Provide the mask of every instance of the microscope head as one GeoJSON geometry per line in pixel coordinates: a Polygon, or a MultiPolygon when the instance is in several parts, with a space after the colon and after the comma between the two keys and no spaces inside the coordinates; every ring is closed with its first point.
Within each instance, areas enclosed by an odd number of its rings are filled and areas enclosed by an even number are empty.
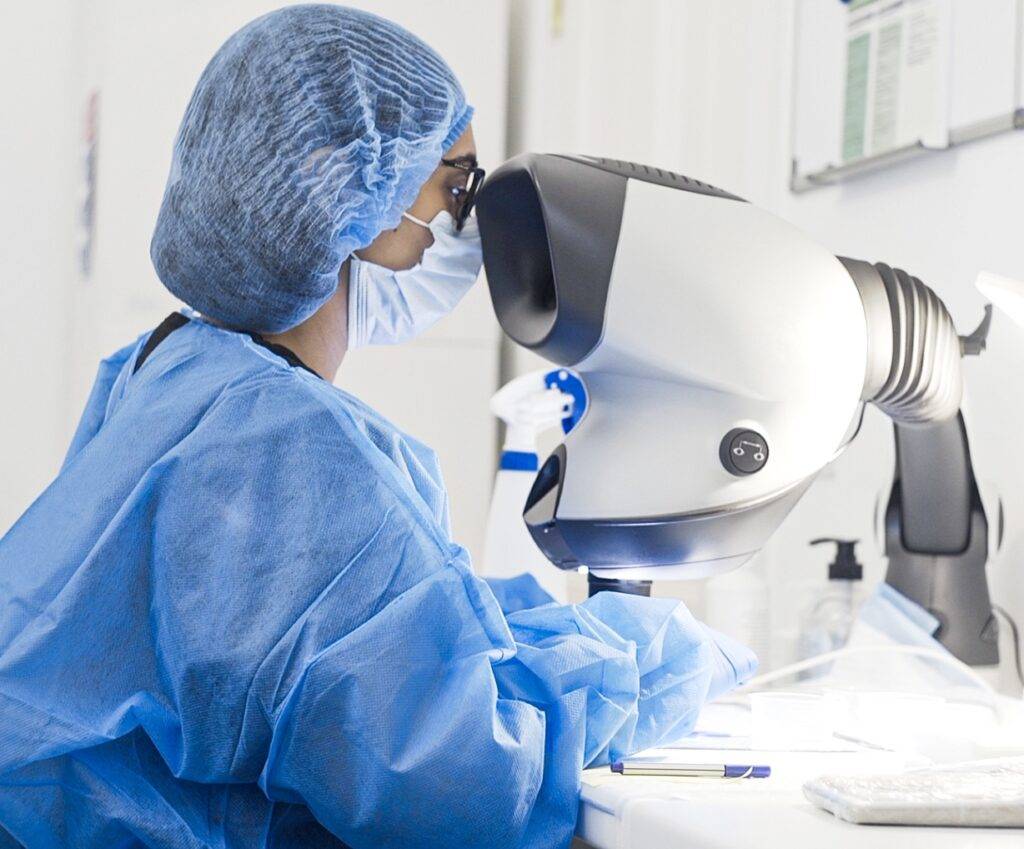
{"type": "Polygon", "coordinates": [[[498,321],[513,341],[582,375],[590,399],[585,417],[541,467],[523,515],[539,547],[560,568],[588,567],[600,575],[633,579],[697,577],[733,569],[757,552],[821,470],[855,435],[866,399],[909,415],[952,416],[959,405],[959,349],[950,370],[948,315],[930,290],[900,271],[839,259],[794,227],[725,191],[662,169],[604,158],[526,154],[507,162],[486,181],[476,200],[487,278],[498,321]],[[933,306],[940,344],[921,356],[906,323],[920,314],[933,306]],[[942,347],[940,368],[931,368],[937,347],[942,347]],[[954,375],[936,382],[932,372],[954,375]]]}

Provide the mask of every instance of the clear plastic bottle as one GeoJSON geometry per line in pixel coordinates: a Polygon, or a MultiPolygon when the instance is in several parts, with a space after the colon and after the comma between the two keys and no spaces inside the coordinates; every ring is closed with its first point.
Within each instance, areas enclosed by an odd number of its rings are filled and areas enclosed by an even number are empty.
{"type": "Polygon", "coordinates": [[[489,510],[481,574],[490,577],[513,577],[529,571],[557,601],[565,602],[567,594],[567,576],[549,561],[534,542],[522,518],[523,508],[538,471],[537,438],[544,430],[561,425],[566,433],[578,421],[585,407],[585,395],[580,379],[566,369],[552,371],[539,371],[524,375],[509,382],[493,396],[490,410],[506,424],[506,434],[489,510]]]}
{"type": "Polygon", "coordinates": [[[829,583],[825,594],[809,608],[801,618],[798,651],[801,660],[841,648],[846,644],[855,616],[855,586],[863,577],[863,566],[856,560],[855,546],[859,540],[845,540],[830,538],[812,540],[811,545],[831,543],[836,544],[836,556],[828,569],[829,583]]]}

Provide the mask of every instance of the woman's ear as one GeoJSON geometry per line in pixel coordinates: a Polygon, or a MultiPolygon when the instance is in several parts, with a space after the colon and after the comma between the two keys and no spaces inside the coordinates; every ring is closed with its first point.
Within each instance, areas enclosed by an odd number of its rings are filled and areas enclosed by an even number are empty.
{"type": "Polygon", "coordinates": [[[382,231],[368,246],[354,252],[358,258],[396,271],[411,268],[419,263],[426,248],[432,244],[433,238],[431,231],[403,218],[396,229],[382,231]]]}

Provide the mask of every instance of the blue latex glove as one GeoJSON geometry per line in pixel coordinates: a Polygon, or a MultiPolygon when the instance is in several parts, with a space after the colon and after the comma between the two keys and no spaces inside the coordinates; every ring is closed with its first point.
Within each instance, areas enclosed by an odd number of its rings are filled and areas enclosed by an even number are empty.
{"type": "Polygon", "coordinates": [[[709,701],[717,698],[749,680],[757,671],[759,663],[758,659],[752,650],[730,637],[706,625],[702,625],[711,641],[712,647],[712,673],[707,697],[709,701]]]}

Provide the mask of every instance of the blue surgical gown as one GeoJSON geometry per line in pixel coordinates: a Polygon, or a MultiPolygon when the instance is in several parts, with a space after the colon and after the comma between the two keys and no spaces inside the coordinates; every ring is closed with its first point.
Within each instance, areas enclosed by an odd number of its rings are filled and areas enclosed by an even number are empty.
{"type": "Polygon", "coordinates": [[[566,847],[575,824],[581,768],[623,756],[689,729],[708,691],[713,648],[701,626],[676,602],[601,594],[578,606],[525,605],[503,586],[507,617],[488,585],[472,573],[466,552],[450,540],[446,495],[434,455],[364,404],[250,338],[194,318],[173,333],[134,371],[145,336],[104,362],[61,472],[0,543],[0,828],[26,847],[502,847],[566,847]]]}

